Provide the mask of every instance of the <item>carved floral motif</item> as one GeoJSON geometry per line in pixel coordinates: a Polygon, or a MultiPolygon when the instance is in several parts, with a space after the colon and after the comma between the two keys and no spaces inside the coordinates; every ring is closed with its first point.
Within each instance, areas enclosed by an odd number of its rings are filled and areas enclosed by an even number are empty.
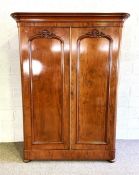
{"type": "Polygon", "coordinates": [[[79,41],[85,38],[106,38],[111,41],[112,41],[112,40],[111,36],[108,35],[102,32],[97,29],[94,29],[82,35],[78,38],[78,42],[81,42],[79,41]]]}
{"type": "Polygon", "coordinates": [[[39,37],[42,37],[52,39],[50,38],[55,38],[57,36],[55,34],[47,30],[44,30],[40,32],[37,34],[41,36],[39,37]]]}
{"type": "Polygon", "coordinates": [[[94,29],[93,30],[85,34],[86,36],[93,37],[105,37],[106,35],[102,32],[98,31],[100,30],[94,29]]]}
{"type": "Polygon", "coordinates": [[[56,39],[63,43],[63,39],[62,38],[47,30],[43,30],[39,32],[33,36],[29,38],[29,41],[31,41],[37,38],[43,38],[52,39],[56,39]]]}

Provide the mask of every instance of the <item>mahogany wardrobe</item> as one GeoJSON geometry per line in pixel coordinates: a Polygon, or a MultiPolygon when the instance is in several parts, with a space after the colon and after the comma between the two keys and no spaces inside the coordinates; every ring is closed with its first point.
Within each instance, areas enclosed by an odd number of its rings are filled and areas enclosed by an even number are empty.
{"type": "Polygon", "coordinates": [[[11,15],[16,21],[18,26],[19,36],[21,72],[22,86],[23,112],[24,134],[24,161],[27,162],[30,160],[106,160],[113,161],[115,157],[115,144],[116,122],[116,101],[117,91],[118,69],[118,58],[122,29],[125,20],[130,15],[126,13],[12,13],[11,15]]]}

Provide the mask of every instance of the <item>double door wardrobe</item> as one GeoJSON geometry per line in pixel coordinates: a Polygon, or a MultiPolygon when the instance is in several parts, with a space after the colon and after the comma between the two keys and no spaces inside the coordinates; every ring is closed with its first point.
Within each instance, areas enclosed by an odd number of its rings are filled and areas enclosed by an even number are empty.
{"type": "Polygon", "coordinates": [[[11,16],[16,20],[18,28],[19,34],[21,72],[22,88],[23,110],[24,138],[24,161],[27,162],[31,160],[106,160],[113,161],[115,157],[116,113],[117,86],[118,74],[118,58],[122,29],[125,20],[130,15],[126,13],[12,13],[11,16]]]}

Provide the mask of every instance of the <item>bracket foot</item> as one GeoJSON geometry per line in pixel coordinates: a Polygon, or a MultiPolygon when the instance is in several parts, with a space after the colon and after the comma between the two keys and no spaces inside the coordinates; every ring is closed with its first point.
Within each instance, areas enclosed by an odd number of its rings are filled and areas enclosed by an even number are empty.
{"type": "Polygon", "coordinates": [[[31,161],[32,160],[23,160],[24,163],[27,163],[31,161]]]}
{"type": "Polygon", "coordinates": [[[110,160],[107,161],[111,163],[113,163],[117,161],[114,159],[110,160]]]}

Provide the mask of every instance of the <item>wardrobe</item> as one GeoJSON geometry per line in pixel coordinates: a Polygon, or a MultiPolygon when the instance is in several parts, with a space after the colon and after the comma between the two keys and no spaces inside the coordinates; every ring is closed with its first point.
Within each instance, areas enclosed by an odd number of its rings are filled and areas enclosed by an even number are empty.
{"type": "Polygon", "coordinates": [[[118,64],[118,59],[123,23],[129,17],[129,13],[22,13],[12,13],[11,16],[16,20],[19,33],[19,40],[21,71],[22,89],[23,111],[24,137],[24,161],[27,162],[31,160],[106,160],[113,161],[115,157],[116,114],[117,100],[118,64]]]}

